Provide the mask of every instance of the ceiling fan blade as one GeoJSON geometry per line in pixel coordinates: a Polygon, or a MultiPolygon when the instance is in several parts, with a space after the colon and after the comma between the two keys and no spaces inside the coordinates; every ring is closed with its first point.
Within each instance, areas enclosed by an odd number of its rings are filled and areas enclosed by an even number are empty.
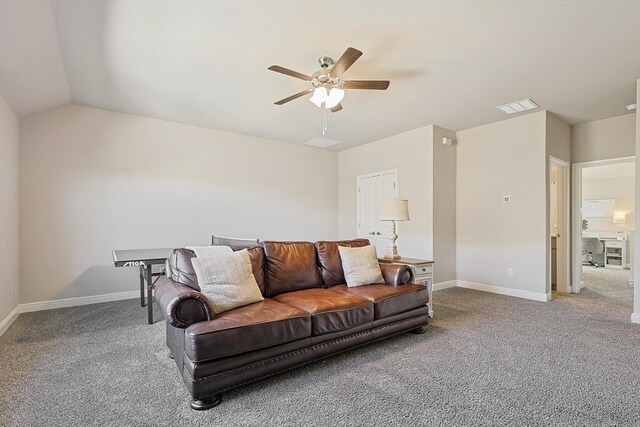
{"type": "Polygon", "coordinates": [[[282,105],[288,102],[303,96],[307,94],[313,90],[314,89],[309,89],[305,90],[275,102],[276,105],[282,105]]]}
{"type": "Polygon", "coordinates": [[[274,65],[270,67],[267,69],[273,71],[294,77],[300,79],[307,81],[311,81],[313,77],[291,70],[280,66],[274,65]]]}
{"type": "Polygon", "coordinates": [[[336,106],[330,109],[333,113],[337,112],[343,109],[342,105],[340,104],[342,103],[338,103],[336,106]]]}
{"type": "Polygon", "coordinates": [[[330,71],[330,75],[338,77],[342,75],[362,54],[362,52],[354,48],[348,47],[330,71]]]}
{"type": "Polygon", "coordinates": [[[343,89],[357,89],[380,90],[386,90],[391,82],[384,80],[349,80],[344,82],[343,89]]]}

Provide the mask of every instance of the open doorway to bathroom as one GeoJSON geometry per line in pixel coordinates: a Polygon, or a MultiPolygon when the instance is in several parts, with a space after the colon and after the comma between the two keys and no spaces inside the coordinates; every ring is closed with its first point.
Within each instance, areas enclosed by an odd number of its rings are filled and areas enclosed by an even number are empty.
{"type": "Polygon", "coordinates": [[[574,272],[580,278],[573,283],[575,293],[585,288],[599,296],[619,302],[633,308],[633,254],[635,214],[635,157],[604,161],[583,163],[574,165],[574,184],[579,184],[574,199],[574,208],[577,231],[574,235],[574,247],[580,248],[574,252],[574,272]]]}
{"type": "Polygon", "coordinates": [[[549,231],[548,250],[549,256],[547,290],[547,299],[555,298],[555,292],[567,293],[571,292],[570,279],[570,251],[569,226],[570,222],[569,213],[569,165],[566,161],[550,156],[549,163],[549,204],[549,218],[548,225],[549,231]]]}

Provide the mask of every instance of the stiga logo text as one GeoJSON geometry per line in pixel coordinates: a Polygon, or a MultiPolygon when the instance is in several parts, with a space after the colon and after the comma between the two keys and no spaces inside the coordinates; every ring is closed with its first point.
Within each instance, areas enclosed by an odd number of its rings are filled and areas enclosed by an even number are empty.
{"type": "Polygon", "coordinates": [[[144,266],[146,265],[144,261],[136,261],[132,262],[126,262],[123,266],[123,267],[136,266],[144,266]]]}

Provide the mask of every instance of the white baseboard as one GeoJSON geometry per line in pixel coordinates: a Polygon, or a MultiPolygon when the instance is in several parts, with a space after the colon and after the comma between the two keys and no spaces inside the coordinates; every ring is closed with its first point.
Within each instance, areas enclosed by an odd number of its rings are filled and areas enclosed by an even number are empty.
{"type": "Polygon", "coordinates": [[[7,317],[0,322],[0,336],[6,331],[17,318],[20,313],[20,306],[18,305],[11,311],[7,317]]]}
{"type": "Polygon", "coordinates": [[[432,289],[433,291],[444,290],[442,289],[452,288],[457,286],[457,281],[455,280],[452,280],[443,282],[433,284],[432,289]]]}
{"type": "Polygon", "coordinates": [[[458,280],[456,286],[459,287],[476,290],[493,293],[510,296],[532,300],[546,302],[551,301],[551,294],[533,292],[513,289],[490,285],[466,281],[458,280]]]}
{"type": "Polygon", "coordinates": [[[632,313],[631,320],[632,323],[640,324],[640,313],[632,313]]]}
{"type": "Polygon", "coordinates": [[[137,291],[130,291],[115,293],[63,299],[21,304],[20,307],[20,312],[24,313],[45,310],[62,308],[100,303],[139,298],[140,294],[139,290],[137,291]]]}

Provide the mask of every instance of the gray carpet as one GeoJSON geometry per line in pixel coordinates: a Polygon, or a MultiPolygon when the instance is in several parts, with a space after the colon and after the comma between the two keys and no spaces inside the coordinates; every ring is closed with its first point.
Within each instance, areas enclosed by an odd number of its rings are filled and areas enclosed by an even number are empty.
{"type": "Polygon", "coordinates": [[[628,323],[631,312],[625,304],[603,298],[588,289],[579,295],[561,296],[547,304],[458,288],[435,292],[435,318],[426,335],[406,334],[364,347],[226,394],[222,405],[207,412],[190,411],[188,395],[164,344],[164,323],[146,326],[146,311],[134,300],[23,314],[0,339],[0,425],[5,426],[180,426],[283,425],[292,426],[327,425],[426,425],[443,426],[486,425],[581,425],[640,425],[640,326],[628,323]]]}
{"type": "Polygon", "coordinates": [[[583,266],[582,270],[583,274],[582,279],[586,288],[604,297],[627,305],[633,307],[633,288],[628,284],[631,277],[631,271],[626,269],[621,270],[608,268],[598,268],[590,266],[583,266]]]}

